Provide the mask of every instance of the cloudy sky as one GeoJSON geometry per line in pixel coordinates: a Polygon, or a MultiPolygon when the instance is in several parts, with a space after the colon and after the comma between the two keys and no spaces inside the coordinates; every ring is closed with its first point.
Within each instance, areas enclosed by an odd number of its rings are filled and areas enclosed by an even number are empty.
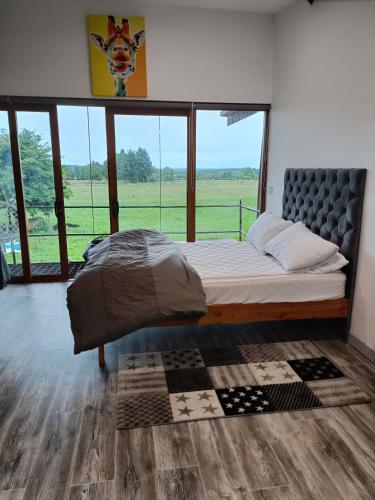
{"type": "MultiPolygon", "coordinates": [[[[219,111],[197,111],[197,168],[230,168],[259,167],[263,124],[263,113],[258,113],[228,127],[225,117],[221,117],[219,111]]],[[[116,149],[136,149],[141,146],[149,152],[153,165],[159,167],[186,168],[187,148],[187,140],[186,117],[129,116],[122,116],[115,117],[116,141],[116,149]]],[[[104,109],[93,107],[58,106],[58,111],[61,151],[63,158],[63,163],[83,165],[93,161],[103,162],[106,157],[106,143],[104,109]]],[[[17,115],[19,127],[31,129],[42,135],[46,142],[50,142],[48,115],[44,113],[36,113],[22,112],[17,115]]],[[[7,128],[6,114],[0,111],[0,128],[7,128]]]]}

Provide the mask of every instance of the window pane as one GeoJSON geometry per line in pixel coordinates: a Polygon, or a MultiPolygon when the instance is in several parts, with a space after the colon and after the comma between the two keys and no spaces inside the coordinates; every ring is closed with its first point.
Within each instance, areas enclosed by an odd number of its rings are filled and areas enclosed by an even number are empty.
{"type": "MultiPolygon", "coordinates": [[[[258,202],[258,193],[259,171],[263,136],[264,112],[236,111],[216,111],[198,110],[197,114],[196,189],[196,225],[197,239],[222,237],[223,232],[229,231],[225,237],[240,238],[240,198],[244,205],[256,209],[258,202]],[[210,234],[213,230],[218,234],[210,234]]],[[[243,208],[242,213],[242,231],[246,233],[255,219],[255,213],[243,208]]]]}
{"type": "MultiPolygon", "coordinates": [[[[54,210],[55,196],[55,188],[51,148],[49,112],[22,112],[17,112],[18,135],[25,202],[31,264],[48,263],[56,264],[54,274],[60,274],[61,270],[60,262],[59,243],[57,233],[57,221],[54,210]]],[[[32,274],[50,274],[46,267],[32,266],[32,274]]]]}
{"type": "Polygon", "coordinates": [[[82,255],[88,242],[97,237],[109,233],[109,208],[95,208],[98,207],[108,207],[107,152],[106,146],[105,109],[101,107],[67,106],[58,106],[59,131],[65,196],[65,209],[68,253],[69,261],[83,261],[82,255]],[[82,233],[86,236],[71,236],[82,233]]]}
{"type": "Polygon", "coordinates": [[[19,233],[18,219],[15,188],[14,184],[13,171],[9,133],[8,116],[6,111],[0,111],[0,244],[8,262],[12,275],[22,276],[23,274],[19,233]]]}
{"type": "Polygon", "coordinates": [[[187,117],[131,115],[115,115],[117,181],[118,185],[118,198],[120,207],[119,220],[119,229],[138,228],[146,228],[160,230],[170,235],[172,239],[186,239],[186,196],[187,150],[187,117]]]}

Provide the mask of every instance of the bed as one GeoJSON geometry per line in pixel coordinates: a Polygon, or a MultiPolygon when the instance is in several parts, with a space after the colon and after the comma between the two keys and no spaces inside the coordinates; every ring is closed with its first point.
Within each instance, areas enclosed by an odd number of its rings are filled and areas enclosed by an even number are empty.
{"type": "MultiPolygon", "coordinates": [[[[338,318],[344,319],[344,339],[348,335],[354,292],[366,176],[366,169],[286,169],[282,205],[282,217],[293,222],[301,221],[313,232],[338,245],[341,253],[350,261],[343,271],[321,275],[313,274],[286,274],[268,260],[267,271],[262,267],[268,257],[259,257],[249,244],[240,244],[233,241],[187,243],[181,245],[188,259],[200,274],[207,301],[207,314],[197,319],[178,321],[167,321],[150,326],[179,326],[189,324],[194,325],[247,323],[263,321],[338,318]],[[246,276],[243,272],[244,262],[248,263],[246,276]]],[[[100,366],[105,365],[104,344],[98,348],[100,366]]]]}
{"type": "Polygon", "coordinates": [[[268,255],[260,254],[250,242],[239,242],[232,239],[227,240],[212,240],[181,244],[182,250],[189,262],[196,270],[200,276],[206,297],[206,302],[211,305],[226,304],[283,303],[287,297],[288,302],[304,302],[340,299],[345,297],[346,274],[341,271],[321,274],[316,272],[304,273],[300,272],[290,273],[286,272],[276,259],[268,255]]]}

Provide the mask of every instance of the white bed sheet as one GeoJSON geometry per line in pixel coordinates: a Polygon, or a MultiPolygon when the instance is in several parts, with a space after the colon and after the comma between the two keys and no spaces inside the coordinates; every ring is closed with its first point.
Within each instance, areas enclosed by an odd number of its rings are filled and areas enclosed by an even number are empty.
{"type": "Polygon", "coordinates": [[[337,299],[345,296],[346,275],[341,271],[327,274],[307,273],[287,273],[273,257],[261,254],[248,242],[239,243],[234,240],[225,240],[216,240],[200,241],[193,243],[182,243],[181,247],[189,262],[200,275],[208,304],[287,302],[298,302],[337,299]]]}

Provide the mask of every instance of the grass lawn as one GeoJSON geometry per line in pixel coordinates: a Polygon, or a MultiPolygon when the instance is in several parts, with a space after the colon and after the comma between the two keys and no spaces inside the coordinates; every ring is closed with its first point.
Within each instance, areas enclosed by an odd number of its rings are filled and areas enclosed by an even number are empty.
{"type": "MultiPolygon", "coordinates": [[[[145,183],[133,184],[122,182],[118,183],[119,204],[128,206],[157,205],[170,206],[179,205],[184,208],[120,208],[119,219],[120,229],[138,228],[153,228],[168,233],[184,233],[182,234],[170,234],[171,239],[186,240],[186,182],[181,180],[161,183],[145,183]]],[[[206,205],[238,205],[241,196],[244,204],[256,208],[258,181],[234,179],[236,180],[198,180],[196,190],[196,204],[206,206],[196,209],[196,231],[217,231],[217,234],[197,234],[197,239],[232,237],[238,238],[237,234],[226,233],[226,231],[239,230],[239,208],[211,208],[206,205]]],[[[77,233],[92,233],[99,236],[109,234],[108,199],[108,188],[106,182],[97,181],[92,184],[88,181],[68,181],[73,195],[65,201],[66,207],[65,212],[68,237],[68,254],[71,261],[82,261],[82,253],[86,245],[94,236],[76,236],[77,233]],[[107,208],[68,208],[72,206],[82,206],[94,204],[107,208]]],[[[41,213],[32,215],[42,217],[45,221],[48,232],[56,235],[47,237],[38,233],[30,234],[30,250],[32,262],[59,262],[58,240],[55,228],[56,220],[53,213],[46,215],[41,213]]],[[[255,219],[255,213],[243,210],[243,230],[246,232],[255,219]]],[[[7,254],[7,260],[11,263],[11,255],[7,254]]],[[[43,233],[47,232],[43,227],[43,233]]]]}

